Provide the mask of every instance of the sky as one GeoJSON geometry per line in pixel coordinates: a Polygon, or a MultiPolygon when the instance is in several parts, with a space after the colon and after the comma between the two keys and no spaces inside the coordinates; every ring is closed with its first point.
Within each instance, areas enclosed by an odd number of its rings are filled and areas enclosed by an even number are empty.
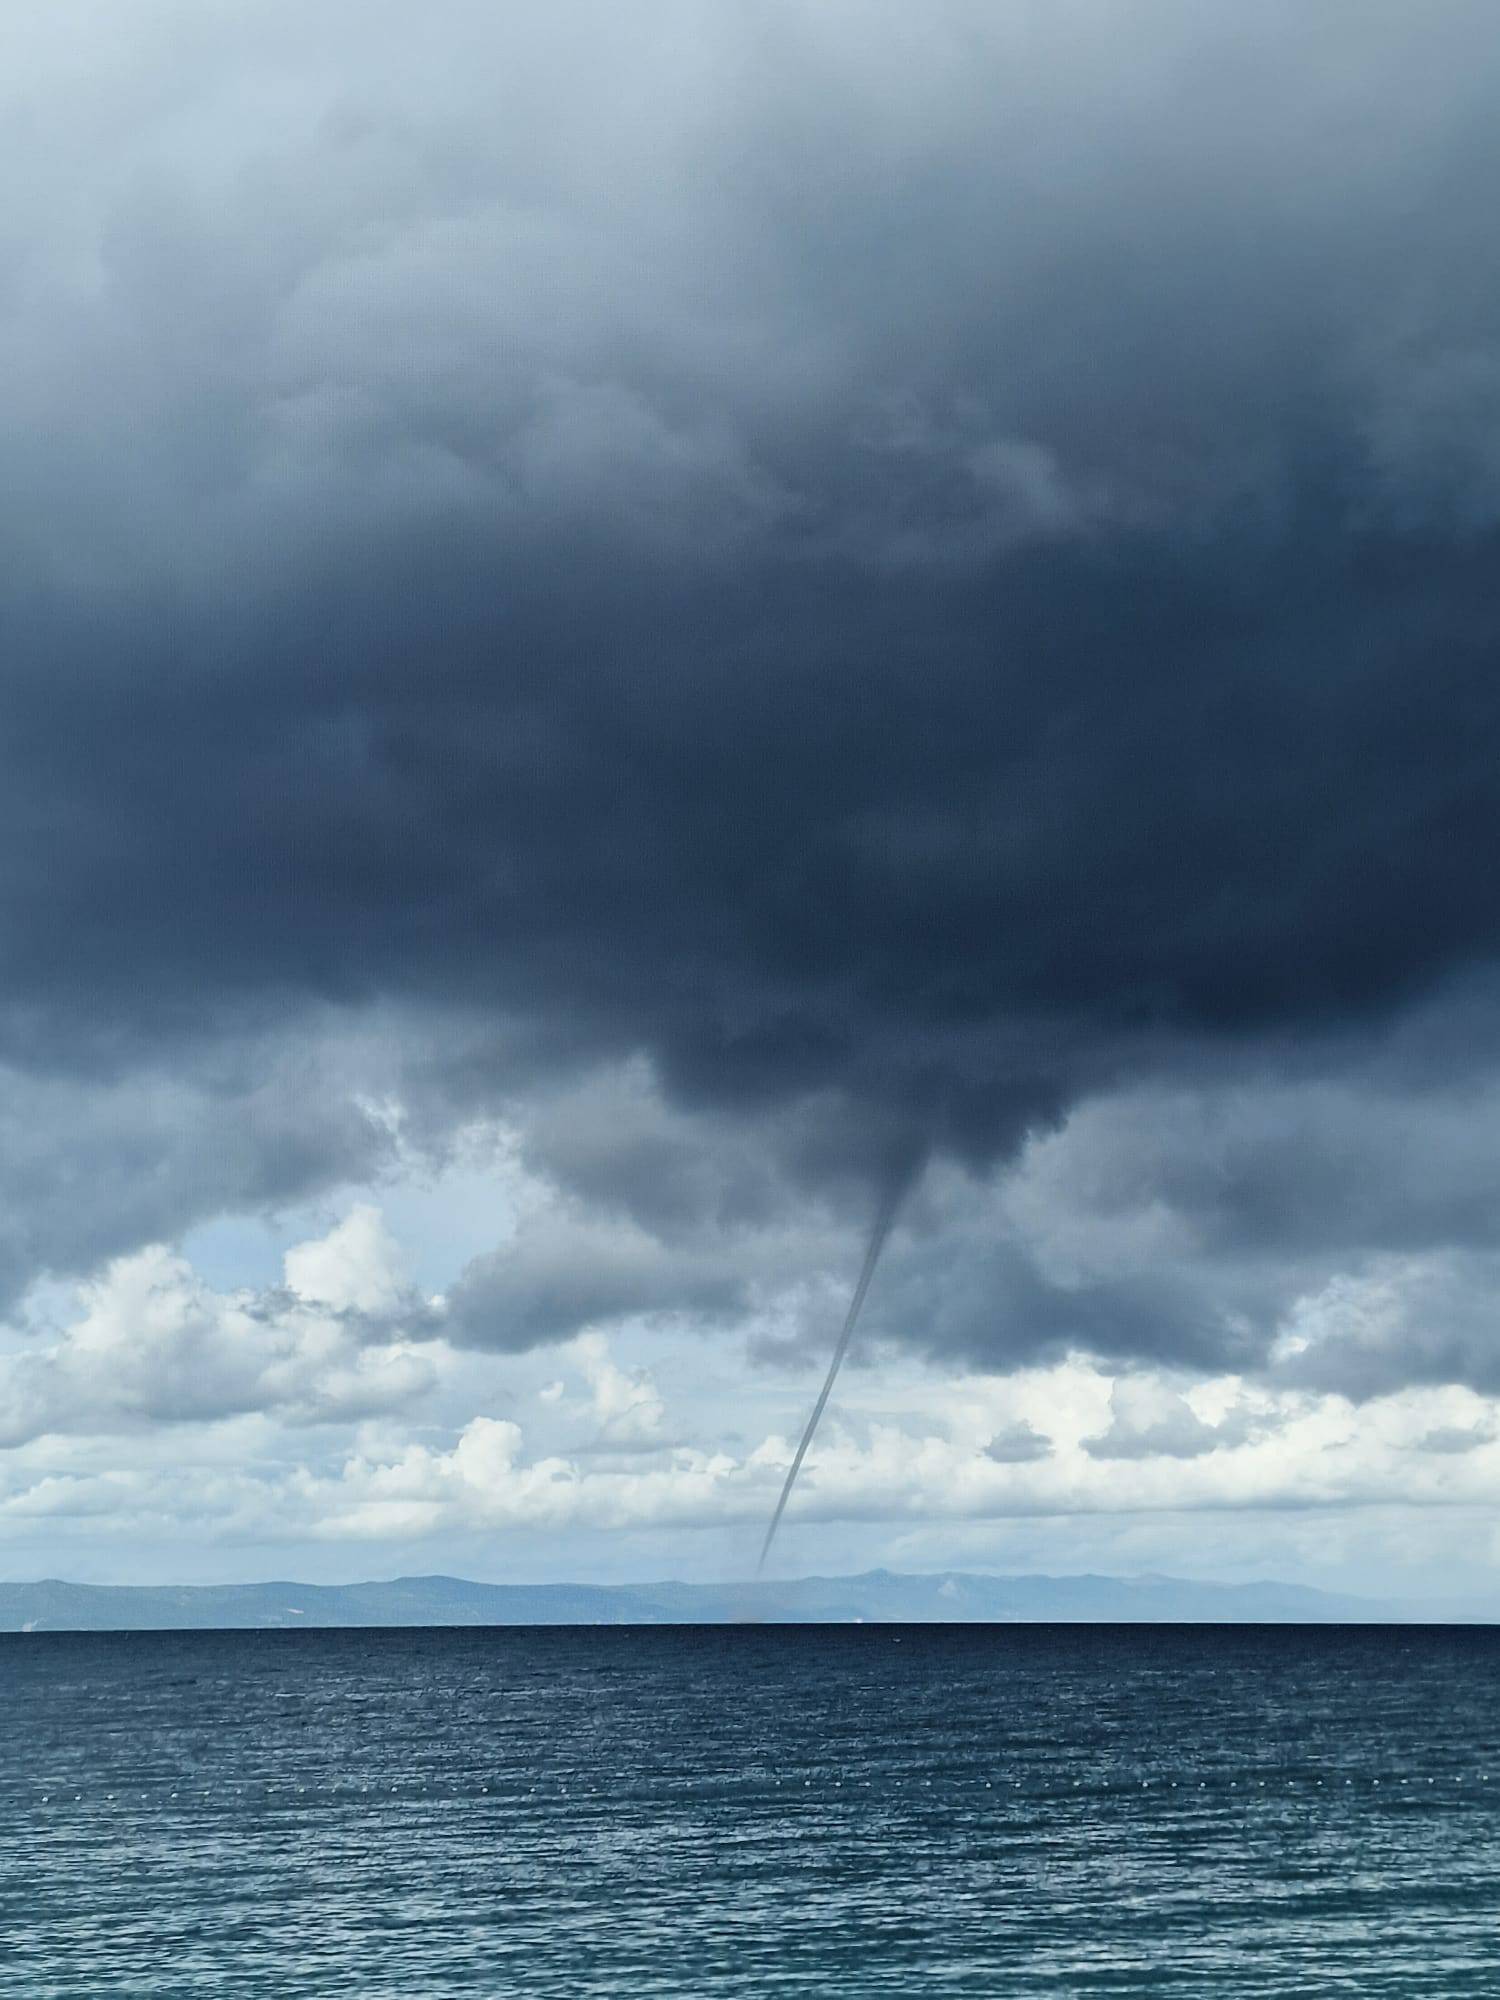
{"type": "Polygon", "coordinates": [[[1283,1578],[1375,1593],[1490,1595],[1500,1544],[1500,273],[1500,38],[1491,2],[722,0],[504,8],[463,0],[18,0],[0,28],[0,1572],[99,1581],[338,1579],[446,1570],[489,1579],[745,1575],[828,1358],[892,1162],[922,1159],[773,1558],[785,1574],[885,1566],[1283,1578]]]}

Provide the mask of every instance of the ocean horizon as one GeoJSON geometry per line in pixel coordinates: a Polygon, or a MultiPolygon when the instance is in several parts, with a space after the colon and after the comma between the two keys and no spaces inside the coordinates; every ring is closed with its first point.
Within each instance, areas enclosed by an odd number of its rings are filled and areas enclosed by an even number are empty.
{"type": "Polygon", "coordinates": [[[1494,1607],[1473,1600],[1376,1598],[1272,1580],[1226,1583],[1161,1575],[1005,1574],[956,1570],[904,1573],[879,1568],[855,1574],[683,1582],[485,1582],[439,1574],[329,1584],[275,1580],[257,1583],[150,1585],[80,1583],[57,1579],[0,1583],[0,1632],[574,1625],[709,1625],[723,1623],[1315,1623],[1387,1624],[1490,1623],[1500,1619],[1494,1607]]]}

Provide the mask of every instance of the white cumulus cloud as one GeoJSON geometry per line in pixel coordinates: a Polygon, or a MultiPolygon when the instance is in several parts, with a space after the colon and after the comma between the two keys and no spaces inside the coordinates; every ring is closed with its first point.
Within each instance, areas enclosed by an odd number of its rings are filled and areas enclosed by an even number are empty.
{"type": "Polygon", "coordinates": [[[374,1207],[358,1207],[323,1238],[295,1246],[285,1255],[285,1286],[266,1291],[212,1289],[183,1257],[160,1243],[119,1258],[78,1289],[79,1314],[47,1344],[25,1347],[0,1363],[0,1443],[13,1446],[48,1432],[107,1433],[147,1424],[214,1421],[249,1412],[272,1412],[292,1423],[343,1421],[411,1405],[436,1379],[430,1326],[422,1302],[402,1278],[396,1249],[374,1207]]]}

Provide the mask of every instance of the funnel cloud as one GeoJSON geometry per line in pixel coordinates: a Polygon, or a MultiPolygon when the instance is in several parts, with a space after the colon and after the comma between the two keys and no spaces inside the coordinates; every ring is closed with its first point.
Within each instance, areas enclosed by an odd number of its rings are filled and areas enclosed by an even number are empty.
{"type": "Polygon", "coordinates": [[[804,1460],[811,1445],[857,1326],[867,1293],[903,1201],[920,1169],[920,1155],[913,1152],[887,1175],[857,1280],[825,1377],[793,1457],[765,1535],[757,1561],[756,1575],[763,1571],[804,1460]]]}

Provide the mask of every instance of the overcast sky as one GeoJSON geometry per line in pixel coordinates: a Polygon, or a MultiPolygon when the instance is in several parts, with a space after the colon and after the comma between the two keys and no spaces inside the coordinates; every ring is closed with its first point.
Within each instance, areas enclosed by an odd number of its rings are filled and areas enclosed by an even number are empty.
{"type": "Polygon", "coordinates": [[[1500,26],[1491,2],[686,0],[499,8],[470,0],[15,0],[0,31],[0,1571],[96,1578],[737,1575],[750,1567],[896,1156],[925,1157],[776,1553],[786,1572],[885,1564],[1284,1576],[1354,1588],[1487,1592],[1500,1545],[1500,519],[1500,26]]]}

